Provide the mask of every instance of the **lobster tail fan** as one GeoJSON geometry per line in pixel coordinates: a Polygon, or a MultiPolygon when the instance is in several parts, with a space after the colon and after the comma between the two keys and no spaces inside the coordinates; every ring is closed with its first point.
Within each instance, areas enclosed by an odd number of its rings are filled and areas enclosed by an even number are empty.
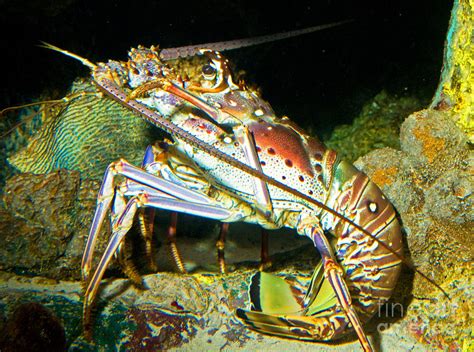
{"type": "Polygon", "coordinates": [[[261,312],[262,311],[261,302],[260,292],[261,288],[261,272],[257,272],[259,273],[254,274],[251,279],[250,281],[249,292],[249,296],[251,307],[250,309],[253,311],[257,311],[261,312]]]}
{"type": "Polygon", "coordinates": [[[249,291],[251,310],[254,311],[263,312],[267,314],[294,314],[302,310],[302,308],[295,297],[291,287],[283,278],[263,272],[259,272],[252,276],[249,291]]]}

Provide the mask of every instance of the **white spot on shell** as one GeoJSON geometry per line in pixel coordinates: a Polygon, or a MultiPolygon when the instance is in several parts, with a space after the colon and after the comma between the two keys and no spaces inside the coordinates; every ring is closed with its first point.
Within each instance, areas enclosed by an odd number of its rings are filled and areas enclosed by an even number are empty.
{"type": "Polygon", "coordinates": [[[369,208],[370,212],[375,213],[377,210],[377,204],[373,202],[369,203],[369,208]]]}
{"type": "Polygon", "coordinates": [[[258,109],[254,111],[254,114],[257,116],[261,116],[263,115],[263,111],[260,109],[258,109]]]}
{"type": "Polygon", "coordinates": [[[229,100],[228,103],[229,101],[229,105],[234,107],[238,105],[237,104],[234,100],[229,100]]]}
{"type": "Polygon", "coordinates": [[[223,140],[224,143],[229,144],[233,141],[232,140],[229,136],[226,136],[223,140]]]}

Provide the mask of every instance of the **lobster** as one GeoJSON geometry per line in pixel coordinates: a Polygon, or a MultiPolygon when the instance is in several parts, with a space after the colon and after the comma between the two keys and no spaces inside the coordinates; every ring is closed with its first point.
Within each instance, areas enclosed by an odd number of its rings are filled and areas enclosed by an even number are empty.
{"type": "Polygon", "coordinates": [[[84,326],[87,331],[90,323],[90,311],[103,275],[114,254],[120,254],[122,242],[140,209],[157,208],[197,215],[226,222],[243,221],[257,224],[268,229],[289,227],[312,240],[322,259],[316,267],[304,300],[297,300],[291,288],[283,279],[261,272],[252,277],[250,288],[251,310],[237,309],[237,316],[252,329],[265,333],[304,340],[331,340],[339,338],[354,329],[364,350],[369,352],[372,348],[362,326],[391,295],[400,272],[402,244],[401,230],[395,211],[378,187],[363,174],[285,117],[277,118],[270,105],[255,92],[234,80],[229,63],[221,53],[206,48],[199,51],[210,60],[203,68],[203,83],[191,82],[173,74],[163,61],[157,47],[132,49],[129,62],[94,63],[46,43],[49,48],[76,58],[91,69],[93,80],[99,90],[172,135],[174,142],[165,142],[147,148],[142,167],[136,167],[123,160],[111,163],[106,172],[98,196],[97,206],[83,258],[82,269],[83,280],[87,283],[84,301],[84,326]],[[111,209],[112,236],[98,266],[91,276],[91,265],[97,236],[109,209],[111,209]],[[126,180],[116,187],[114,178],[119,175],[126,180]]]}

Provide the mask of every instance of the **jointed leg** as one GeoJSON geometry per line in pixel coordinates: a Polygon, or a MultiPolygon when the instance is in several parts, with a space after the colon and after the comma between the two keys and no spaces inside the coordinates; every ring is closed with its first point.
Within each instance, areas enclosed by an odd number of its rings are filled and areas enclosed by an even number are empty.
{"type": "Polygon", "coordinates": [[[373,350],[364,331],[361,323],[353,307],[350,292],[344,280],[344,272],[340,265],[336,262],[331,245],[324,234],[321,228],[318,226],[312,228],[311,231],[310,236],[321,255],[323,261],[324,275],[334,290],[338,301],[352,325],[358,337],[361,344],[365,351],[371,351],[373,350]]]}
{"type": "Polygon", "coordinates": [[[111,164],[107,169],[105,175],[98,197],[96,210],[83,257],[82,262],[82,269],[83,281],[87,282],[89,277],[95,244],[102,225],[115,193],[114,180],[117,175],[121,175],[134,182],[127,185],[123,192],[126,196],[142,191],[147,191],[152,194],[158,195],[172,199],[179,199],[191,202],[196,202],[205,204],[209,204],[210,200],[205,196],[197,192],[190,190],[185,187],[166,180],[156,175],[151,174],[140,168],[134,166],[123,160],[111,164]]]}
{"type": "Polygon", "coordinates": [[[188,273],[185,267],[180,254],[177,247],[176,240],[176,231],[178,219],[178,215],[175,211],[170,214],[170,222],[168,228],[167,236],[167,240],[170,252],[174,262],[177,268],[180,273],[188,273]]]}
{"type": "Polygon", "coordinates": [[[153,243],[153,233],[154,225],[155,209],[140,209],[138,216],[140,232],[145,242],[145,252],[150,269],[154,272],[158,270],[155,260],[154,256],[153,243]]]}
{"type": "Polygon", "coordinates": [[[262,271],[271,267],[272,263],[269,257],[269,235],[267,230],[263,228],[261,230],[261,261],[259,266],[259,270],[262,271]]]}
{"type": "Polygon", "coordinates": [[[131,198],[125,207],[123,212],[113,224],[113,234],[96,270],[87,286],[84,299],[84,331],[89,332],[90,308],[95,298],[100,282],[109,263],[117,249],[122,242],[124,237],[132,226],[134,217],[138,209],[144,207],[150,207],[183,212],[194,215],[206,217],[218,220],[223,220],[229,218],[232,214],[230,211],[216,206],[206,204],[192,203],[187,201],[165,198],[159,196],[149,195],[141,193],[131,198]]]}
{"type": "Polygon", "coordinates": [[[224,252],[226,236],[228,233],[229,227],[229,223],[221,223],[220,226],[220,230],[218,239],[216,243],[217,253],[217,258],[219,270],[221,274],[225,274],[226,272],[225,259],[225,252],[224,252]]]}

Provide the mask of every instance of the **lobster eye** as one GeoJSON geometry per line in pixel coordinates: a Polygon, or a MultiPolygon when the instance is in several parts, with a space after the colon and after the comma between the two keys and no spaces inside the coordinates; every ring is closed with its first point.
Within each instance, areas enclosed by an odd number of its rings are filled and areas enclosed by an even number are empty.
{"type": "Polygon", "coordinates": [[[203,77],[207,80],[211,80],[215,78],[216,76],[216,69],[212,66],[209,64],[202,66],[202,71],[203,77]]]}

